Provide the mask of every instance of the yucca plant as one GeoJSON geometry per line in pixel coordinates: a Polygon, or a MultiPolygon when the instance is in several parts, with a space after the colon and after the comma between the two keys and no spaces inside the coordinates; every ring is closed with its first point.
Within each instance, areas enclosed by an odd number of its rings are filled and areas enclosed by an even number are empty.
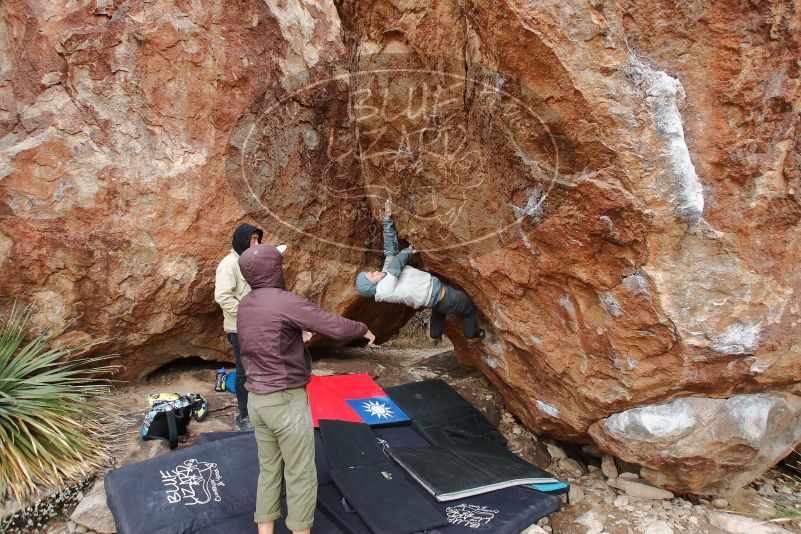
{"type": "Polygon", "coordinates": [[[0,326],[0,499],[11,497],[21,503],[39,488],[58,488],[86,477],[109,460],[109,448],[102,419],[106,414],[97,399],[107,395],[110,389],[110,382],[97,376],[112,372],[112,367],[99,365],[106,357],[81,357],[82,353],[101,342],[59,343],[58,339],[70,326],[69,321],[60,327],[52,327],[32,336],[31,311],[14,304],[9,316],[0,326]]]}

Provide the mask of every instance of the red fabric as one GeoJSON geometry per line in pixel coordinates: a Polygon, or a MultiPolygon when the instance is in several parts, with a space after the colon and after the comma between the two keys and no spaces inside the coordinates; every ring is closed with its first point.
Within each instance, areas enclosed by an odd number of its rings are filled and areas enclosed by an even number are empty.
{"type": "Polygon", "coordinates": [[[318,428],[320,419],[331,419],[343,421],[363,423],[362,419],[344,400],[349,399],[360,399],[387,395],[380,386],[367,374],[351,374],[349,375],[319,376],[312,376],[311,381],[307,386],[307,390],[314,426],[318,428]]]}

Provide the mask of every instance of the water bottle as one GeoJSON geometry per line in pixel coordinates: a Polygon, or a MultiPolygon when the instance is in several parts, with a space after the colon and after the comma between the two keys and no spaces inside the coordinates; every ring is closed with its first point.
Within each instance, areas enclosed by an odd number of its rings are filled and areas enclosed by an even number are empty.
{"type": "Polygon", "coordinates": [[[221,367],[217,372],[215,380],[215,386],[214,388],[216,392],[221,392],[225,391],[225,378],[226,380],[225,371],[226,371],[224,367],[221,367]]]}

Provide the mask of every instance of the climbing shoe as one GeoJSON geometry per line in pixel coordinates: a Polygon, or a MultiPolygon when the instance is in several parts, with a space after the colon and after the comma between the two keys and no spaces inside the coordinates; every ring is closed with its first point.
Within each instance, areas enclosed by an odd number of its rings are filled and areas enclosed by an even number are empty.
{"type": "Polygon", "coordinates": [[[485,338],[486,333],[483,329],[479,329],[478,331],[478,335],[476,337],[468,338],[464,339],[469,343],[474,344],[481,340],[485,338]]]}
{"type": "Polygon", "coordinates": [[[248,416],[243,418],[240,416],[236,416],[234,421],[240,431],[249,432],[255,430],[248,416]]]}

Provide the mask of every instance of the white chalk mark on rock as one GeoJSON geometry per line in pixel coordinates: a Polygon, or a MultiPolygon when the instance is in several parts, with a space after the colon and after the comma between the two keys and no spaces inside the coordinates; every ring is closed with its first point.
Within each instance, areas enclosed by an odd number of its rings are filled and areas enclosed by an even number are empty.
{"type": "Polygon", "coordinates": [[[700,221],[704,207],[703,190],[690,156],[684,135],[684,131],[679,106],[687,95],[680,81],[661,71],[655,71],[641,62],[633,53],[630,58],[631,67],[626,70],[634,82],[645,94],[645,99],[652,111],[657,134],[664,144],[663,156],[669,161],[671,169],[666,179],[671,199],[676,208],[676,213],[688,222],[693,223],[700,221]]]}
{"type": "Polygon", "coordinates": [[[752,352],[758,347],[761,330],[761,323],[737,323],[728,327],[722,335],[713,338],[712,345],[712,349],[716,352],[726,354],[747,354],[752,352]]]}

